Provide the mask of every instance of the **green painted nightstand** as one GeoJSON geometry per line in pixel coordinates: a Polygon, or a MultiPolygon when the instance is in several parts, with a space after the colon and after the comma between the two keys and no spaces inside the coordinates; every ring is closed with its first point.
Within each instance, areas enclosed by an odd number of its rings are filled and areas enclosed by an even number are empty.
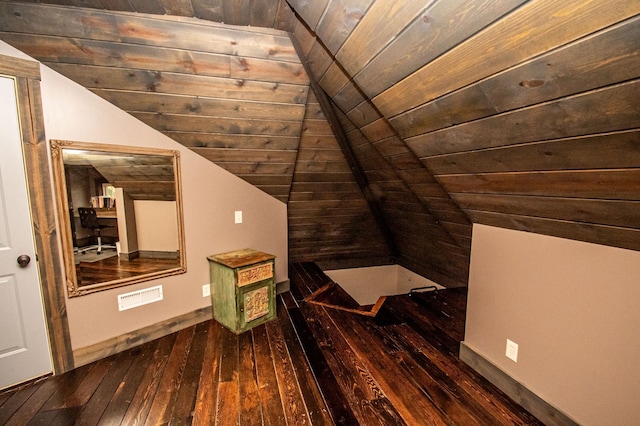
{"type": "Polygon", "coordinates": [[[239,334],[276,317],[275,290],[275,256],[251,249],[244,249],[231,252],[208,256],[210,268],[211,296],[214,319],[235,333],[239,334]]]}

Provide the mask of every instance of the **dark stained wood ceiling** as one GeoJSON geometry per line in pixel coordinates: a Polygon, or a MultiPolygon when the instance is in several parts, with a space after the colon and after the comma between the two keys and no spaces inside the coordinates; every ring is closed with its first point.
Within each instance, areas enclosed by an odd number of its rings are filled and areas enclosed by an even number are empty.
{"type": "Polygon", "coordinates": [[[134,0],[52,1],[65,7],[0,1],[0,38],[64,74],[190,148],[288,204],[291,261],[318,260],[332,266],[377,264],[392,260],[448,287],[467,284],[472,222],[640,250],[640,1],[478,0],[316,0],[134,0]],[[319,86],[317,95],[308,85],[311,81],[319,86]]]}
{"type": "Polygon", "coordinates": [[[3,39],[29,54],[187,147],[286,202],[289,193],[310,81],[287,35],[284,31],[262,28],[232,27],[200,20],[151,15],[135,16],[130,13],[24,4],[0,3],[0,16],[13,18],[5,21],[3,39]]]}
{"type": "MultiPolygon", "coordinates": [[[[64,150],[63,157],[65,173],[69,174],[76,170],[84,171],[84,176],[90,176],[86,170],[93,170],[115,187],[122,188],[125,193],[133,199],[138,200],[176,201],[176,174],[173,157],[169,155],[156,155],[128,153],[124,156],[120,153],[111,153],[100,151],[95,152],[79,150],[64,150]]],[[[64,146],[64,140],[55,143],[64,146]]]]}

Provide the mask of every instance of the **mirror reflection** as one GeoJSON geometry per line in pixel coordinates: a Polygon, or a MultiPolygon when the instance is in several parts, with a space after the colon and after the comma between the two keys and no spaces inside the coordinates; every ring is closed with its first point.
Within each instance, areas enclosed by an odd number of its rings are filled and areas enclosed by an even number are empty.
{"type": "Polygon", "coordinates": [[[179,173],[179,157],[177,151],[104,145],[65,141],[51,141],[51,145],[67,281],[67,290],[70,297],[178,273],[186,272],[184,248],[179,173]]]}

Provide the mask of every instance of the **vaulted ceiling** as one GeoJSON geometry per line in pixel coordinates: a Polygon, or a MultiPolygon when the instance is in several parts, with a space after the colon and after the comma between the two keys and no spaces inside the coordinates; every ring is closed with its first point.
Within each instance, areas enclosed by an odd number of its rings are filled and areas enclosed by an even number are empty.
{"type": "Polygon", "coordinates": [[[472,222],[640,250],[640,2],[616,0],[578,1],[537,0],[314,0],[49,0],[44,4],[33,2],[0,2],[0,38],[82,85],[199,154],[288,204],[290,261],[313,260],[329,267],[381,264],[394,261],[448,287],[467,284],[472,222]]]}

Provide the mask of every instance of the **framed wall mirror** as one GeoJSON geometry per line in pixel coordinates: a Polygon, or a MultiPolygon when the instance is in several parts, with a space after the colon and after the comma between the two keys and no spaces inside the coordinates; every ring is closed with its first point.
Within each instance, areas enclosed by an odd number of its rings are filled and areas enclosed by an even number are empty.
{"type": "Polygon", "coordinates": [[[186,272],[180,175],[178,151],[55,140],[51,140],[51,151],[66,278],[66,287],[70,298],[103,290],[186,272]]]}

